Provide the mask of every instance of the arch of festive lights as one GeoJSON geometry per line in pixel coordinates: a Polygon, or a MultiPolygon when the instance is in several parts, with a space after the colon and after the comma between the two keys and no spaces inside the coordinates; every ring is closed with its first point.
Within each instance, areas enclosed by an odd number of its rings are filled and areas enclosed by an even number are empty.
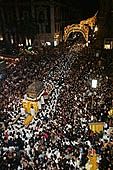
{"type": "Polygon", "coordinates": [[[88,41],[88,36],[89,28],[87,26],[83,25],[82,26],[79,24],[74,24],[70,26],[67,26],[64,34],[64,41],[66,41],[70,34],[70,33],[75,32],[81,32],[86,41],[88,41]]]}
{"type": "Polygon", "coordinates": [[[68,25],[68,26],[64,28],[64,41],[65,43],[68,37],[69,37],[70,33],[75,32],[81,32],[87,43],[88,41],[89,28],[90,26],[93,31],[95,25],[97,13],[93,16],[94,17],[89,18],[86,20],[84,20],[80,21],[80,24],[76,24],[68,25]]]}

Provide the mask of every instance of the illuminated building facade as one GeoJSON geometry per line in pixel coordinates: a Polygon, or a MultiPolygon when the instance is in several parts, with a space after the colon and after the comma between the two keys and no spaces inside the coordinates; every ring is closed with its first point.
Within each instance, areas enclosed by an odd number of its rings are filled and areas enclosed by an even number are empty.
{"type": "Polygon", "coordinates": [[[113,23],[112,25],[113,17],[113,0],[99,0],[99,9],[97,21],[98,26],[97,37],[96,35],[97,39],[96,42],[97,48],[104,49],[112,49],[113,47],[113,23]]]}
{"type": "Polygon", "coordinates": [[[65,1],[55,0],[41,0],[43,1],[35,0],[11,0],[8,4],[7,2],[9,1],[5,0],[0,0],[0,40],[3,41],[13,44],[20,45],[24,45],[29,46],[34,44],[35,46],[39,46],[43,45],[46,43],[56,45],[63,40],[63,31],[65,26],[75,23],[75,19],[79,18],[80,16],[79,12],[71,6],[69,2],[65,3],[65,1]]]}
{"type": "Polygon", "coordinates": [[[105,68],[106,74],[107,75],[113,80],[113,0],[99,0],[99,10],[97,18],[97,22],[98,30],[96,33],[96,35],[95,48],[100,52],[99,57],[102,57],[103,64],[105,68]]]}

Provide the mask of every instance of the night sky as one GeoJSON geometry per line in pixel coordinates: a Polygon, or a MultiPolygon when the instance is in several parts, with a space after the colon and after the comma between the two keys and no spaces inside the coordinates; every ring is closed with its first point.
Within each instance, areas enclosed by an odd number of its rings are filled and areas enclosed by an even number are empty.
{"type": "Polygon", "coordinates": [[[89,8],[88,7],[92,9],[95,8],[99,7],[98,6],[98,1],[100,0],[65,0],[68,1],[71,3],[72,1],[72,4],[81,8],[87,8],[85,7],[89,8]]]}
{"type": "Polygon", "coordinates": [[[86,18],[85,17],[87,18],[88,15],[89,17],[96,13],[96,11],[97,11],[99,7],[99,3],[97,2],[100,0],[69,0],[70,4],[72,2],[73,7],[78,8],[79,8],[81,13],[82,13],[82,17],[86,18]]]}

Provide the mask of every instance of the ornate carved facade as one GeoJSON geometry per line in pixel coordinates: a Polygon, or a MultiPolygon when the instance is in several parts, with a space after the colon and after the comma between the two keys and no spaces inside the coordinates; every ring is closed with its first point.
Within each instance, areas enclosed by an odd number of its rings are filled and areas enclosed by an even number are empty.
{"type": "Polygon", "coordinates": [[[38,46],[40,46],[42,41],[43,42],[49,42],[58,44],[62,40],[63,34],[63,30],[65,26],[73,23],[74,22],[73,18],[75,18],[72,16],[77,15],[79,18],[79,13],[76,8],[76,10],[72,8],[72,6],[62,3],[58,0],[41,0],[43,1],[35,0],[10,0],[8,4],[6,0],[0,0],[1,1],[0,8],[0,38],[10,43],[27,45],[34,44],[38,46]]]}

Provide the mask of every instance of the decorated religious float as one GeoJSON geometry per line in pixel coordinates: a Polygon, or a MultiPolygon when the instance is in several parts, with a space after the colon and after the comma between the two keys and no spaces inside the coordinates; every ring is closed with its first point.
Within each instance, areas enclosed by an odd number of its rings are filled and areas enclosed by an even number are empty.
{"type": "Polygon", "coordinates": [[[27,90],[26,91],[26,95],[25,93],[24,98],[22,102],[24,108],[27,113],[30,113],[30,110],[33,105],[33,109],[34,108],[36,113],[38,113],[38,103],[40,99],[44,92],[44,86],[42,82],[37,80],[36,82],[36,80],[31,84],[29,85],[27,90]]]}
{"type": "Polygon", "coordinates": [[[109,111],[108,112],[109,116],[113,118],[113,108],[109,111]]]}
{"type": "Polygon", "coordinates": [[[88,155],[89,162],[89,166],[88,164],[87,169],[89,168],[91,170],[97,170],[98,169],[98,165],[97,161],[98,155],[94,154],[93,155],[93,156],[88,155]]]}
{"type": "Polygon", "coordinates": [[[29,85],[27,90],[26,91],[27,96],[28,100],[33,100],[33,101],[37,100],[37,96],[38,98],[39,96],[44,89],[44,86],[42,82],[37,80],[36,80],[31,84],[29,85]]]}
{"type": "Polygon", "coordinates": [[[31,121],[33,120],[34,116],[31,115],[27,116],[27,117],[24,122],[24,126],[28,126],[31,121]]]}
{"type": "Polygon", "coordinates": [[[24,95],[24,99],[22,101],[23,107],[25,110],[25,112],[30,114],[31,115],[27,116],[24,122],[24,125],[29,125],[29,124],[33,119],[35,115],[32,115],[31,110],[34,109],[35,111],[35,113],[36,115],[41,108],[41,105],[45,104],[45,98],[47,102],[47,100],[49,96],[49,94],[51,90],[50,86],[49,88],[48,86],[45,90],[44,85],[41,81],[36,80],[38,81],[35,80],[32,84],[29,85],[27,91],[26,89],[26,94],[24,95]]]}
{"type": "MultiPolygon", "coordinates": [[[[112,106],[111,110],[108,111],[109,117],[110,117],[110,121],[111,127],[113,124],[113,108],[112,106]]],[[[113,127],[112,127],[112,128],[113,128],[113,127]]]]}
{"type": "Polygon", "coordinates": [[[44,104],[44,99],[48,99],[49,94],[51,90],[50,86],[49,88],[48,86],[45,90],[43,83],[42,82],[37,80],[38,81],[34,81],[30,86],[29,84],[27,91],[26,89],[26,94],[24,95],[24,99],[22,101],[23,106],[26,112],[26,113],[30,113],[30,110],[33,105],[33,109],[34,108],[36,113],[38,113],[38,109],[39,103],[42,104],[44,104]]]}
{"type": "Polygon", "coordinates": [[[90,125],[89,126],[90,130],[91,130],[95,133],[101,133],[99,132],[103,131],[104,122],[94,122],[96,123],[93,122],[88,124],[90,125]]]}

